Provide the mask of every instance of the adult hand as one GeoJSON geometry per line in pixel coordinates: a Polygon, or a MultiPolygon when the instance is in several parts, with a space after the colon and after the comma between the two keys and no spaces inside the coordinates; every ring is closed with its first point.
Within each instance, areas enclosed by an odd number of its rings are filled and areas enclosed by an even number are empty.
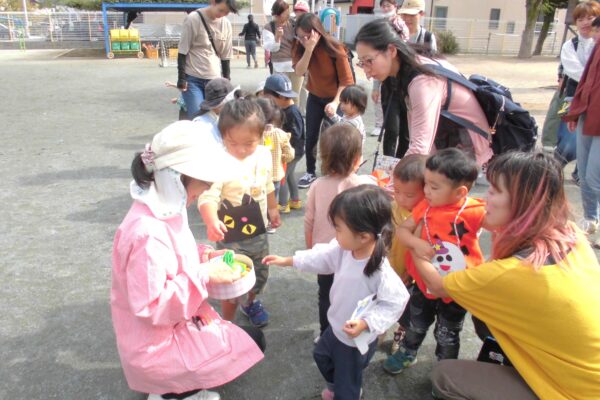
{"type": "Polygon", "coordinates": [[[224,239],[224,234],[228,231],[226,227],[222,221],[217,220],[212,223],[207,225],[207,236],[210,241],[216,242],[220,241],[224,239]]]}
{"type": "Polygon", "coordinates": [[[321,37],[321,35],[317,32],[318,31],[312,30],[309,38],[304,44],[305,49],[309,50],[312,52],[316,46],[321,37]]]}
{"type": "Polygon", "coordinates": [[[435,254],[435,252],[432,247],[427,241],[420,239],[419,238],[413,247],[413,251],[416,257],[420,258],[426,261],[431,261],[431,260],[435,254]]]}
{"type": "Polygon", "coordinates": [[[577,126],[577,122],[575,121],[570,121],[568,122],[567,123],[567,127],[570,132],[573,133],[576,131],[577,126]]]}
{"type": "Polygon", "coordinates": [[[283,257],[275,255],[269,255],[265,257],[264,257],[261,263],[268,266],[273,265],[284,267],[293,265],[293,258],[291,257],[283,257]]]}
{"type": "Polygon", "coordinates": [[[371,93],[371,97],[374,103],[378,103],[379,101],[380,95],[380,91],[378,90],[373,90],[371,93]]]}
{"type": "Polygon", "coordinates": [[[275,41],[279,43],[283,37],[284,33],[284,29],[283,26],[280,26],[276,28],[275,37],[275,41]]]}
{"type": "Polygon", "coordinates": [[[368,328],[367,324],[364,320],[360,319],[358,320],[348,320],[344,325],[343,330],[346,334],[352,338],[354,338],[361,334],[362,332],[368,328]]]}
{"type": "Polygon", "coordinates": [[[338,106],[339,105],[337,101],[332,101],[326,105],[324,109],[325,113],[329,116],[331,116],[336,113],[338,106]]]}

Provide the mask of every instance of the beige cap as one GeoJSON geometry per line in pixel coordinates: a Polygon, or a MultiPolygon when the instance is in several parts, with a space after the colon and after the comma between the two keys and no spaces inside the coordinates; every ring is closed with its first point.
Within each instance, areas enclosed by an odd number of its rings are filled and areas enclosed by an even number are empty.
{"type": "Polygon", "coordinates": [[[222,145],[215,140],[211,134],[201,133],[201,125],[190,121],[177,121],[167,126],[159,133],[154,136],[151,145],[151,150],[153,154],[153,169],[158,170],[168,167],[184,175],[210,183],[215,182],[231,181],[238,177],[241,163],[225,151],[222,145]]]}
{"type": "Polygon", "coordinates": [[[405,0],[401,8],[398,10],[398,14],[404,14],[415,15],[425,11],[425,1],[423,0],[405,0]]]}

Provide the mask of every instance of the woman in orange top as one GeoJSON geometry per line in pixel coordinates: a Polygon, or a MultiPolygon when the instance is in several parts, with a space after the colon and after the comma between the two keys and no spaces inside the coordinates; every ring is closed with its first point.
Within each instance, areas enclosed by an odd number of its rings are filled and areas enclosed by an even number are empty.
{"type": "Polygon", "coordinates": [[[339,104],[339,96],[344,88],[354,83],[351,66],[344,46],[332,36],[326,32],[318,17],[313,14],[306,13],[297,20],[295,28],[296,40],[292,49],[292,62],[296,75],[301,76],[307,75],[307,81],[306,88],[309,93],[306,106],[306,160],[307,170],[305,175],[299,181],[299,188],[308,188],[316,178],[316,147],[319,137],[320,127],[327,110],[336,111],[339,104]]]}

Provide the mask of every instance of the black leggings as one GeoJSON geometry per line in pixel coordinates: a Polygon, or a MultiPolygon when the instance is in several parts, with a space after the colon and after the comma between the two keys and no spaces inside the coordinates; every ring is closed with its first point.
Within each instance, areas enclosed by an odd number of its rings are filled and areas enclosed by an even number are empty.
{"type": "MultiPolygon", "coordinates": [[[[259,328],[248,326],[238,326],[242,329],[252,338],[263,353],[266,348],[266,343],[265,339],[264,334],[259,328]]],[[[162,397],[164,399],[175,399],[180,400],[199,392],[201,389],[194,390],[182,393],[171,393],[163,394],[162,397]]]]}

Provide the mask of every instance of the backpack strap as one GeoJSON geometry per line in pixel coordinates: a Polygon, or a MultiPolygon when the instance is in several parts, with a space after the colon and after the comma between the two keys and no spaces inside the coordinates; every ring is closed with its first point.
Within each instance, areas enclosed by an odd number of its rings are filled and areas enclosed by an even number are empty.
{"type": "Polygon", "coordinates": [[[452,81],[453,81],[469,89],[474,93],[477,91],[478,87],[463,76],[450,70],[449,70],[438,64],[434,64],[426,66],[431,69],[438,75],[445,77],[447,80],[447,98],[440,114],[446,118],[469,130],[476,132],[487,140],[490,140],[489,132],[487,132],[476,125],[472,122],[466,119],[449,112],[448,109],[450,104],[451,96],[452,81]]]}
{"type": "Polygon", "coordinates": [[[575,51],[576,53],[578,49],[579,39],[579,38],[580,37],[576,36],[572,38],[571,41],[575,51]]]}
{"type": "Polygon", "coordinates": [[[219,54],[216,48],[213,37],[212,32],[209,28],[202,14],[199,10],[195,11],[197,12],[207,33],[208,37],[216,56],[220,58],[219,54]]]}

